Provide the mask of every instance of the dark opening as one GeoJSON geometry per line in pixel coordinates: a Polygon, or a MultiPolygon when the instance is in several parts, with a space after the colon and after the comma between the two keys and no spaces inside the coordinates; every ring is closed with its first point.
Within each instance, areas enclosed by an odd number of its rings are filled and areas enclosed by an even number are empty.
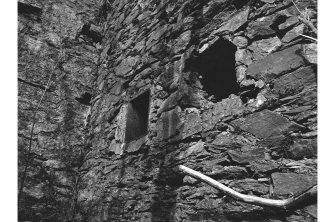
{"type": "Polygon", "coordinates": [[[254,86],[254,85],[250,85],[252,86],[244,87],[243,90],[245,90],[240,93],[240,97],[243,103],[247,103],[250,99],[256,99],[258,94],[261,90],[261,89],[254,86]]]}
{"type": "Polygon", "coordinates": [[[22,3],[23,2],[18,2],[18,13],[21,14],[29,14],[40,15],[42,13],[42,9],[41,8],[26,4],[22,3]]]}
{"type": "Polygon", "coordinates": [[[92,94],[91,94],[87,92],[83,93],[85,94],[80,95],[80,97],[76,97],[75,99],[80,103],[84,105],[90,105],[91,97],[92,99],[92,94]]]}
{"type": "Polygon", "coordinates": [[[235,53],[237,49],[235,45],[227,40],[221,39],[217,41],[202,53],[200,55],[199,62],[200,63],[196,64],[200,80],[203,86],[203,90],[207,92],[209,96],[214,96],[216,100],[220,100],[227,97],[231,94],[238,92],[239,87],[237,83],[235,67],[235,53]]]}
{"type": "Polygon", "coordinates": [[[100,33],[97,32],[92,29],[91,30],[91,25],[89,24],[84,24],[81,31],[81,34],[89,38],[94,42],[97,43],[97,42],[101,42],[103,37],[102,37],[100,33]]]}
{"type": "Polygon", "coordinates": [[[149,111],[150,95],[150,91],[146,91],[146,92],[142,94],[136,98],[131,101],[128,105],[126,124],[125,141],[126,143],[134,140],[138,139],[147,134],[148,130],[148,121],[149,111]]]}

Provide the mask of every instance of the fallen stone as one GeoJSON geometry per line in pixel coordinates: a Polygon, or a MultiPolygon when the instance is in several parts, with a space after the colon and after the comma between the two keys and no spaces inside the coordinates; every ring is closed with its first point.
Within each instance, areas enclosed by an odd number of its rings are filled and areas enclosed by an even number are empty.
{"type": "Polygon", "coordinates": [[[273,182],[274,190],[274,194],[278,196],[290,196],[298,194],[306,190],[314,185],[316,185],[317,181],[316,177],[311,176],[307,175],[291,173],[278,173],[276,172],[271,175],[273,182]]]}

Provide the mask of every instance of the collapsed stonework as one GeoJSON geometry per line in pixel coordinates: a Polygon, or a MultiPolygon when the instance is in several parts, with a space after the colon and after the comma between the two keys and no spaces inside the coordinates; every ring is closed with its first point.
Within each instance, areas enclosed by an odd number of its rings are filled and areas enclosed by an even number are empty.
{"type": "Polygon", "coordinates": [[[291,211],[284,211],[241,203],[198,181],[179,172],[176,167],[182,164],[200,172],[242,193],[274,199],[282,199],[302,192],[317,183],[317,80],[316,43],[300,34],[315,37],[308,26],[299,20],[302,11],[306,12],[310,21],[316,25],[316,1],[310,0],[282,0],[241,1],[237,0],[192,1],[172,0],[159,2],[151,0],[125,1],[118,0],[86,1],[26,0],[19,3],[19,185],[26,165],[28,172],[19,206],[19,220],[40,221],[317,221],[316,200],[306,203],[291,211]],[[37,115],[31,154],[27,152],[34,111],[37,115]],[[40,110],[34,110],[50,76],[51,82],[40,110]]]}

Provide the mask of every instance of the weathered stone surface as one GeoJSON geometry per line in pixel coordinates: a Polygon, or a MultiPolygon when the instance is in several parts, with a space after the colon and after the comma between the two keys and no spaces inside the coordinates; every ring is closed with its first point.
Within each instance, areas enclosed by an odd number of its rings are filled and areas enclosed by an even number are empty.
{"type": "Polygon", "coordinates": [[[304,64],[304,59],[298,54],[301,50],[301,45],[296,45],[289,48],[269,55],[262,59],[258,61],[253,63],[248,67],[247,71],[247,75],[257,78],[262,78],[267,81],[273,78],[278,77],[284,73],[296,69],[300,67],[304,64]]]}
{"type": "Polygon", "coordinates": [[[236,73],[237,81],[240,82],[246,78],[246,72],[247,68],[245,66],[241,65],[242,66],[238,66],[236,69],[236,73]]]}
{"type": "Polygon", "coordinates": [[[294,144],[290,146],[287,152],[288,152],[288,156],[293,159],[300,159],[307,158],[316,157],[317,153],[317,144],[315,139],[311,140],[303,139],[299,140],[294,141],[294,144]]]}
{"type": "Polygon", "coordinates": [[[283,97],[287,95],[291,95],[299,92],[303,90],[304,89],[316,84],[316,68],[312,66],[306,66],[308,67],[304,67],[300,68],[273,81],[274,87],[274,92],[278,93],[279,95],[283,97]]]}
{"type": "Polygon", "coordinates": [[[227,22],[223,23],[221,27],[213,32],[213,34],[218,34],[226,31],[230,32],[234,32],[235,31],[240,27],[247,22],[247,20],[249,12],[249,8],[246,9],[232,16],[227,22]]]}
{"type": "Polygon", "coordinates": [[[190,30],[183,32],[178,38],[175,43],[174,46],[174,53],[178,54],[179,53],[186,49],[186,48],[188,45],[191,39],[191,37],[192,31],[190,30]]]}
{"type": "MultiPolygon", "coordinates": [[[[19,177],[21,178],[26,160],[26,151],[35,108],[52,72],[51,84],[38,112],[33,138],[37,145],[33,147],[22,199],[19,203],[19,221],[177,221],[316,221],[315,209],[301,208],[281,214],[234,200],[198,180],[180,173],[176,167],[181,163],[245,194],[272,198],[274,187],[280,198],[285,188],[277,188],[285,184],[287,179],[274,175],[288,173],[305,177],[315,177],[317,173],[316,145],[317,131],[316,44],[307,44],[299,42],[313,42],[299,35],[297,16],[301,16],[290,0],[280,1],[269,0],[255,1],[224,0],[202,1],[176,0],[159,2],[150,0],[132,1],[90,1],[67,0],[60,2],[50,1],[24,0],[24,5],[19,4],[19,68],[19,120],[18,129],[19,177]],[[148,112],[139,108],[138,113],[147,124],[147,133],[140,138],[125,143],[127,115],[127,104],[136,96],[150,89],[148,112]],[[87,92],[92,98],[84,99],[87,92]]],[[[313,1],[295,1],[300,10],[307,8],[311,20],[314,24],[317,18],[313,1]]],[[[141,100],[137,107],[143,107],[141,100]]]]}
{"type": "Polygon", "coordinates": [[[178,128],[180,121],[180,117],[179,119],[178,112],[179,108],[178,107],[174,109],[166,112],[163,112],[158,122],[158,124],[157,128],[161,130],[159,130],[160,134],[156,137],[158,137],[158,139],[167,139],[173,136],[176,136],[177,133],[179,133],[178,128]]]}
{"type": "Polygon", "coordinates": [[[248,151],[242,152],[237,151],[233,150],[228,151],[228,153],[232,160],[240,164],[247,164],[253,161],[261,159],[261,160],[264,159],[265,154],[263,149],[259,148],[261,149],[256,149],[248,151]]]}
{"type": "Polygon", "coordinates": [[[311,44],[304,44],[302,47],[302,54],[308,61],[309,62],[313,64],[316,64],[317,62],[317,44],[313,43],[311,44]]]}
{"type": "Polygon", "coordinates": [[[294,16],[291,17],[290,16],[287,20],[286,18],[286,21],[278,26],[279,31],[280,30],[283,30],[287,28],[291,27],[297,23],[299,22],[299,21],[298,17],[294,16]]]}
{"type": "Polygon", "coordinates": [[[234,189],[240,190],[240,192],[242,192],[249,193],[250,191],[256,194],[267,194],[269,190],[269,186],[263,183],[258,182],[257,180],[251,179],[246,179],[242,180],[238,180],[234,181],[229,185],[234,189]]]}
{"type": "Polygon", "coordinates": [[[253,60],[255,61],[259,60],[263,58],[269,54],[277,50],[281,45],[282,44],[279,38],[277,37],[273,37],[271,38],[255,41],[247,48],[253,52],[253,60]]]}
{"type": "Polygon", "coordinates": [[[263,111],[249,115],[246,118],[235,120],[232,123],[243,130],[248,132],[260,138],[264,139],[268,138],[282,135],[290,131],[299,130],[300,127],[279,114],[268,110],[263,110],[263,111]]]}
{"type": "Polygon", "coordinates": [[[188,108],[186,112],[186,118],[183,124],[183,138],[187,138],[188,137],[201,132],[202,130],[202,119],[201,114],[199,110],[194,108],[188,108]]]}
{"type": "Polygon", "coordinates": [[[300,34],[303,34],[304,28],[304,24],[301,24],[295,27],[291,30],[286,33],[281,40],[284,43],[288,43],[300,36],[300,34]]]}
{"type": "Polygon", "coordinates": [[[253,39],[259,37],[265,38],[263,37],[265,36],[269,36],[275,34],[275,30],[271,28],[272,23],[273,24],[275,17],[274,15],[267,17],[263,17],[258,19],[250,24],[247,29],[248,31],[247,35],[249,39],[253,39]]]}
{"type": "Polygon", "coordinates": [[[271,176],[273,181],[274,187],[274,194],[278,196],[296,195],[302,192],[316,184],[316,178],[311,176],[299,174],[291,173],[273,173],[271,176]]]}
{"type": "Polygon", "coordinates": [[[115,68],[116,75],[119,76],[124,76],[130,72],[138,63],[140,58],[141,57],[137,56],[135,57],[127,57],[126,59],[122,60],[120,64],[115,68]]]}
{"type": "Polygon", "coordinates": [[[248,39],[242,36],[236,36],[233,40],[233,42],[237,47],[242,48],[246,47],[248,44],[248,39]]]}
{"type": "Polygon", "coordinates": [[[187,158],[191,155],[196,155],[200,153],[205,151],[204,149],[204,145],[205,143],[201,141],[200,141],[195,144],[189,147],[185,152],[181,152],[178,157],[178,159],[182,159],[187,158]]]}

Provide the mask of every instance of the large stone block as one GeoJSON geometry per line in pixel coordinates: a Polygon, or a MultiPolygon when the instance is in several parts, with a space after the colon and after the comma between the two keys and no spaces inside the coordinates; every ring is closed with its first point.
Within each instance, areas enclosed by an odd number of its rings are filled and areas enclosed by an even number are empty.
{"type": "Polygon", "coordinates": [[[175,109],[165,112],[163,112],[157,123],[158,136],[157,134],[157,136],[159,140],[164,140],[176,135],[178,132],[178,128],[180,121],[178,114],[179,107],[176,107],[175,109]]]}
{"type": "Polygon", "coordinates": [[[274,189],[274,194],[278,196],[289,196],[297,194],[303,192],[317,183],[317,178],[312,176],[300,174],[292,173],[274,173],[271,175],[272,177],[274,189]]]}
{"type": "Polygon", "coordinates": [[[233,125],[258,137],[258,138],[265,139],[280,136],[288,132],[301,129],[301,127],[295,123],[291,122],[287,119],[279,114],[275,112],[267,110],[263,110],[263,111],[251,114],[245,118],[242,118],[232,121],[233,125]]]}
{"type": "Polygon", "coordinates": [[[261,78],[267,81],[278,77],[283,74],[291,71],[296,69],[300,67],[304,64],[304,58],[298,54],[301,50],[301,45],[297,45],[278,52],[273,53],[269,55],[264,58],[253,63],[248,67],[247,71],[247,75],[251,76],[255,78],[261,78]]]}
{"type": "Polygon", "coordinates": [[[305,88],[307,88],[312,85],[314,84],[316,85],[317,76],[316,75],[316,68],[312,66],[307,66],[309,67],[304,67],[300,68],[273,81],[274,87],[274,92],[278,93],[281,97],[289,95],[292,95],[301,91],[305,88]]]}

